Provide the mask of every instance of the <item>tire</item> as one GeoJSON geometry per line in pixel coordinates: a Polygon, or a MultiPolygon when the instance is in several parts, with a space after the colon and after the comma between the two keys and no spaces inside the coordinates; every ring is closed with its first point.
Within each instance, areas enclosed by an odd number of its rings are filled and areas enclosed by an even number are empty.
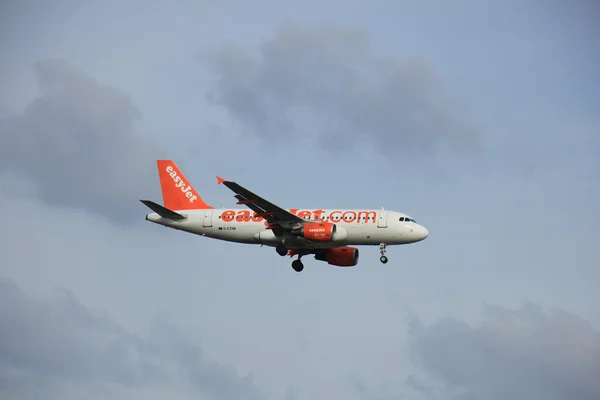
{"type": "Polygon", "coordinates": [[[292,267],[296,272],[300,272],[302,271],[304,267],[302,262],[300,260],[296,260],[292,262],[292,267]]]}
{"type": "Polygon", "coordinates": [[[279,243],[276,247],[276,251],[280,256],[284,256],[287,255],[288,251],[287,247],[282,243],[279,243]]]}

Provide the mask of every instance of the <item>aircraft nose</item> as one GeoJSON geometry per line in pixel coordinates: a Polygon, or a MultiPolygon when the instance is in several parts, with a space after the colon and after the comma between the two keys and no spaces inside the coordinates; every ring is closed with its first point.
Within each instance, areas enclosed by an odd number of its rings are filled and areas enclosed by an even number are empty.
{"type": "Polygon", "coordinates": [[[416,230],[417,240],[423,240],[427,238],[429,234],[429,231],[423,226],[419,225],[419,228],[416,230]]]}

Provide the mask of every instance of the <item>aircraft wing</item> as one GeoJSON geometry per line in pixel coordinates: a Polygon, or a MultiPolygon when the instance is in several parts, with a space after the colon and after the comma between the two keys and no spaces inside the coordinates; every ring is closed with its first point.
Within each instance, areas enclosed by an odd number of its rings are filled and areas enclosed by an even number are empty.
{"type": "Polygon", "coordinates": [[[266,219],[276,235],[280,235],[284,229],[291,229],[295,224],[307,222],[301,218],[259,196],[245,188],[235,182],[225,180],[217,176],[218,184],[223,184],[235,193],[234,197],[238,200],[237,204],[241,204],[245,205],[262,217],[266,219]]]}

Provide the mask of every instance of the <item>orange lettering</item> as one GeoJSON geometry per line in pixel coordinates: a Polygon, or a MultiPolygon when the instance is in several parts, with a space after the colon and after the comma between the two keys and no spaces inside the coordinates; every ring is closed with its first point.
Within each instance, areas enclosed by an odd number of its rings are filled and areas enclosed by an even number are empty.
{"type": "Polygon", "coordinates": [[[232,222],[236,213],[234,212],[236,211],[229,210],[224,212],[221,215],[223,221],[226,222],[232,222]]]}
{"type": "Polygon", "coordinates": [[[241,222],[246,222],[250,221],[250,211],[246,210],[239,210],[236,219],[236,221],[241,222]]]}
{"type": "MultiPolygon", "coordinates": [[[[330,213],[328,217],[322,220],[322,222],[330,222],[337,223],[342,221],[348,223],[375,223],[377,213],[374,211],[347,211],[343,212],[339,210],[335,210],[330,213]]],[[[260,214],[249,210],[226,210],[221,215],[223,222],[230,222],[234,221],[241,222],[264,222],[266,227],[270,224],[265,220],[264,215],[270,215],[271,213],[260,214]]],[[[313,219],[320,222],[325,212],[324,209],[310,210],[289,209],[291,213],[303,219],[313,219]]]]}
{"type": "Polygon", "coordinates": [[[330,214],[329,219],[330,221],[335,222],[339,222],[341,218],[341,212],[342,211],[334,211],[330,214]],[[334,217],[334,213],[335,215],[336,213],[340,214],[340,216],[338,217],[334,217]]]}
{"type": "Polygon", "coordinates": [[[342,219],[347,222],[349,223],[355,221],[356,219],[356,213],[352,211],[347,211],[342,215],[342,219]]]}
{"type": "Polygon", "coordinates": [[[373,221],[375,220],[376,213],[372,211],[368,212],[366,211],[362,211],[358,213],[358,220],[360,220],[364,217],[365,219],[365,223],[370,220],[369,219],[371,216],[373,221]]]}
{"type": "Polygon", "coordinates": [[[259,215],[258,217],[256,212],[254,212],[252,217],[252,221],[255,222],[261,222],[264,218],[260,216],[259,215]]]}
{"type": "Polygon", "coordinates": [[[325,211],[326,210],[319,209],[314,211],[314,219],[316,220],[320,220],[322,215],[325,211]]]}
{"type": "Polygon", "coordinates": [[[312,212],[310,211],[302,211],[298,213],[298,217],[303,218],[310,218],[312,216],[312,212]]]}

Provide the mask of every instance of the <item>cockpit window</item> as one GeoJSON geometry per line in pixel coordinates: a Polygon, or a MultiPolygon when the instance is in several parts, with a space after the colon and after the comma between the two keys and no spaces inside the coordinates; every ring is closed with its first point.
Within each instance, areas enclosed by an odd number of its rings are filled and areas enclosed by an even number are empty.
{"type": "Polygon", "coordinates": [[[399,220],[399,221],[403,221],[406,219],[404,217],[400,217],[399,220]]]}
{"type": "Polygon", "coordinates": [[[418,223],[413,219],[408,217],[401,217],[400,216],[399,221],[408,222],[418,223]]]}

